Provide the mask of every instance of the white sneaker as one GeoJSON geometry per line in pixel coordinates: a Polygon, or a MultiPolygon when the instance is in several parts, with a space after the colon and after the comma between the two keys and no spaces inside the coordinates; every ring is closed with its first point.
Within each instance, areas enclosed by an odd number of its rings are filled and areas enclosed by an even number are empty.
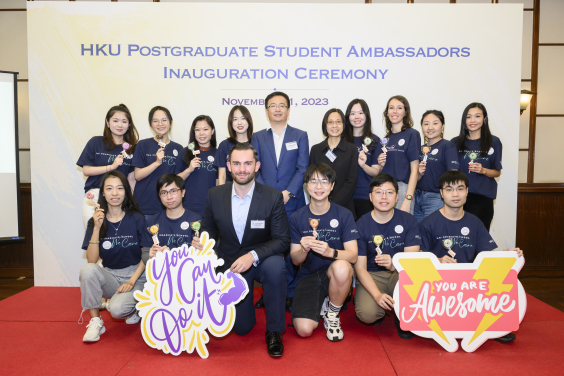
{"type": "Polygon", "coordinates": [[[322,305],[322,307],[320,313],[320,319],[324,319],[325,316],[328,310],[329,298],[329,296],[327,296],[324,301],[322,305]]]}
{"type": "Polygon", "coordinates": [[[134,313],[127,317],[125,321],[127,325],[128,324],[137,324],[141,319],[136,310],[134,313]]]}
{"type": "Polygon", "coordinates": [[[103,322],[100,317],[93,317],[87,326],[87,330],[83,338],[83,342],[95,342],[100,339],[100,335],[104,333],[106,329],[105,328],[103,322]]]}
{"type": "Polygon", "coordinates": [[[340,321],[339,314],[332,311],[327,311],[324,317],[324,327],[327,332],[327,338],[331,341],[339,341],[343,339],[344,335],[340,325],[340,321]]]}

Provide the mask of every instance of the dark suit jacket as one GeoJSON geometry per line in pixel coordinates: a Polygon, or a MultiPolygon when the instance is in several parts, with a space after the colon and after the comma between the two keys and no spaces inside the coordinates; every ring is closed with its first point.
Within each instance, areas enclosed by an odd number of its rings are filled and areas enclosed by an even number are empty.
{"type": "Polygon", "coordinates": [[[309,164],[325,163],[331,167],[336,173],[336,182],[330,197],[331,201],[350,210],[356,220],[353,198],[354,193],[356,189],[358,177],[358,157],[359,153],[357,147],[353,144],[346,142],[342,137],[339,143],[333,152],[338,157],[332,162],[327,158],[326,153],[330,150],[327,139],[320,143],[313,146],[310,152],[309,164]]]}
{"type": "Polygon", "coordinates": [[[202,225],[202,230],[207,231],[212,238],[219,242],[215,250],[219,257],[224,259],[225,263],[221,270],[228,269],[237,258],[253,250],[255,251],[260,262],[271,256],[281,255],[290,247],[290,236],[289,225],[284,205],[282,193],[275,189],[256,182],[247,218],[244,234],[240,244],[233,225],[231,204],[233,182],[228,182],[210,189],[207,198],[206,209],[202,225]],[[255,220],[265,221],[264,229],[251,229],[251,223],[255,220]]]}

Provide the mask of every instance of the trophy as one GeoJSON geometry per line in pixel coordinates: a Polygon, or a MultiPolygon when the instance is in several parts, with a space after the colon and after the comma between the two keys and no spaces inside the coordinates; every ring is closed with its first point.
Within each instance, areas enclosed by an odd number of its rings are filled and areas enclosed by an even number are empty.
{"type": "Polygon", "coordinates": [[[158,140],[158,144],[161,148],[165,148],[167,144],[162,141],[163,135],[159,134],[157,134],[156,137],[159,141],[158,140]]]}
{"type": "Polygon", "coordinates": [[[154,245],[160,245],[158,237],[159,226],[160,225],[156,224],[148,228],[149,231],[152,236],[152,238],[154,245]]]}
{"type": "Polygon", "coordinates": [[[317,229],[319,225],[319,221],[316,219],[310,219],[310,226],[312,227],[313,231],[313,235],[317,240],[318,232],[317,234],[317,229]]]}
{"type": "Polygon", "coordinates": [[[471,161],[470,160],[469,164],[475,163],[474,162],[477,158],[477,153],[473,152],[469,154],[469,157],[471,161]]]}
{"type": "Polygon", "coordinates": [[[86,198],[92,201],[93,205],[97,210],[98,208],[99,210],[100,206],[95,199],[94,201],[95,195],[91,192],[90,191],[86,194],[86,198]]]}
{"type": "Polygon", "coordinates": [[[120,154],[125,158],[128,158],[128,155],[126,151],[127,150],[130,148],[130,144],[126,142],[125,141],[122,145],[123,150],[122,151],[120,154]]]}
{"type": "Polygon", "coordinates": [[[427,154],[430,152],[430,148],[427,146],[423,146],[422,149],[422,151],[424,155],[423,162],[426,162],[427,160],[427,154]]]}
{"type": "Polygon", "coordinates": [[[200,150],[195,150],[195,144],[193,142],[188,145],[188,149],[192,151],[195,156],[199,154],[200,154],[200,150]]]}
{"type": "Polygon", "coordinates": [[[201,227],[201,223],[198,221],[194,222],[193,222],[191,226],[192,230],[196,231],[195,232],[195,236],[198,237],[199,237],[199,231],[201,227]]]}
{"type": "Polygon", "coordinates": [[[456,253],[451,249],[453,245],[453,241],[449,238],[448,239],[444,239],[442,243],[444,248],[448,250],[448,254],[452,257],[454,258],[456,255],[456,253]]]}
{"type": "Polygon", "coordinates": [[[383,138],[381,141],[381,143],[383,146],[382,150],[383,150],[384,153],[388,153],[387,152],[386,146],[389,141],[387,138],[383,138]]]}
{"type": "Polygon", "coordinates": [[[367,153],[369,152],[368,147],[366,147],[372,143],[372,139],[370,137],[366,137],[363,141],[363,143],[362,147],[364,152],[367,153]]]}
{"type": "Polygon", "coordinates": [[[380,247],[382,245],[383,241],[383,236],[379,235],[375,235],[373,239],[374,243],[376,246],[376,251],[377,255],[382,255],[383,252],[382,251],[380,247]]]}

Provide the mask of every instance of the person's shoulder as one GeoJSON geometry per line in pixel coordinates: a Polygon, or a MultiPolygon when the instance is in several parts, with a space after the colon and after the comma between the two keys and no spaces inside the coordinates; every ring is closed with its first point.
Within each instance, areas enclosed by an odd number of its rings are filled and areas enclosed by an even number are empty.
{"type": "Polygon", "coordinates": [[[184,148],[181,144],[171,140],[168,146],[170,147],[171,146],[176,147],[180,149],[183,149],[184,148]]]}
{"type": "Polygon", "coordinates": [[[223,147],[227,147],[228,143],[229,145],[230,143],[229,139],[225,139],[219,143],[218,148],[218,149],[223,147]]]}
{"type": "Polygon", "coordinates": [[[416,129],[412,127],[408,127],[410,128],[405,129],[406,134],[413,135],[420,135],[420,132],[416,129]]]}
{"type": "Polygon", "coordinates": [[[342,206],[335,203],[331,203],[331,209],[338,213],[338,216],[341,217],[346,217],[350,215],[352,218],[352,212],[348,209],[342,206]]]}
{"type": "Polygon", "coordinates": [[[456,144],[452,140],[442,139],[438,142],[440,142],[440,146],[442,146],[444,148],[449,148],[456,147],[456,144]]]}
{"type": "Polygon", "coordinates": [[[372,211],[370,211],[359,218],[356,223],[358,227],[369,224],[372,219],[372,211]]]}
{"type": "Polygon", "coordinates": [[[294,220],[294,221],[298,222],[300,218],[304,216],[304,214],[306,214],[309,209],[308,205],[306,205],[296,211],[290,216],[290,220],[294,220]]]}
{"type": "Polygon", "coordinates": [[[201,219],[200,215],[188,209],[185,209],[185,211],[183,215],[184,219],[190,222],[193,222],[197,221],[201,219]]]}
{"type": "Polygon", "coordinates": [[[403,223],[412,225],[413,223],[417,224],[417,221],[415,217],[410,213],[398,209],[394,209],[394,217],[400,218],[400,219],[403,223]]]}
{"type": "Polygon", "coordinates": [[[139,221],[144,222],[145,220],[145,218],[143,214],[136,212],[132,212],[134,213],[130,213],[129,216],[134,222],[138,222],[139,221]]]}
{"type": "Polygon", "coordinates": [[[464,211],[464,223],[468,225],[477,228],[484,226],[483,222],[475,215],[466,211],[464,211]]]}
{"type": "Polygon", "coordinates": [[[227,182],[224,184],[220,185],[210,188],[208,192],[210,194],[208,195],[213,195],[215,196],[224,194],[224,192],[231,192],[233,183],[231,182],[227,182]]]}
{"type": "Polygon", "coordinates": [[[380,137],[375,134],[371,134],[371,137],[376,143],[380,143],[381,139],[380,137]]]}
{"type": "Polygon", "coordinates": [[[257,192],[260,194],[274,197],[278,197],[281,193],[280,191],[267,185],[261,184],[255,181],[255,192],[257,192]]]}
{"type": "Polygon", "coordinates": [[[258,137],[264,137],[262,136],[266,135],[267,129],[263,129],[255,132],[253,132],[253,138],[258,137]]]}
{"type": "Polygon", "coordinates": [[[166,216],[166,212],[165,210],[161,210],[147,219],[146,220],[148,226],[150,226],[157,223],[163,219],[163,216],[167,218],[166,216]]]}
{"type": "Polygon", "coordinates": [[[450,141],[456,146],[458,142],[459,136],[454,136],[456,137],[453,137],[450,141]]]}
{"type": "Polygon", "coordinates": [[[287,126],[288,130],[289,130],[297,135],[303,136],[307,136],[307,132],[304,131],[295,127],[289,125],[287,126]]]}
{"type": "Polygon", "coordinates": [[[496,136],[492,135],[492,139],[493,145],[500,145],[502,144],[500,138],[499,138],[496,136]]]}
{"type": "Polygon", "coordinates": [[[436,211],[430,214],[421,221],[419,225],[421,227],[428,228],[432,228],[434,223],[439,222],[437,221],[442,221],[444,217],[440,212],[441,211],[437,210],[436,211]]]}
{"type": "Polygon", "coordinates": [[[153,138],[147,138],[142,140],[141,140],[136,144],[136,148],[140,148],[139,147],[143,148],[147,148],[148,144],[149,146],[151,142],[154,142],[153,138]]]}

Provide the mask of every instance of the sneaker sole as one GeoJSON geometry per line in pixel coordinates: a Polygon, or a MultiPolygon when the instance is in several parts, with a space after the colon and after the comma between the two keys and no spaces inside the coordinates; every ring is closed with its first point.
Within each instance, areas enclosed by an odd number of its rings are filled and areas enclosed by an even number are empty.
{"type": "Polygon", "coordinates": [[[98,336],[96,338],[88,339],[84,339],[83,337],[83,342],[95,342],[99,341],[100,337],[100,335],[104,334],[106,330],[104,325],[100,330],[98,336]]]}
{"type": "Polygon", "coordinates": [[[141,319],[138,315],[138,319],[135,319],[135,321],[129,321],[129,323],[127,319],[125,322],[127,323],[125,324],[132,325],[139,323],[141,320],[141,319]]]}
{"type": "Polygon", "coordinates": [[[340,339],[336,338],[336,340],[334,336],[334,339],[330,339],[329,337],[326,337],[329,341],[334,342],[338,342],[343,340],[344,338],[344,337],[340,339]]]}

